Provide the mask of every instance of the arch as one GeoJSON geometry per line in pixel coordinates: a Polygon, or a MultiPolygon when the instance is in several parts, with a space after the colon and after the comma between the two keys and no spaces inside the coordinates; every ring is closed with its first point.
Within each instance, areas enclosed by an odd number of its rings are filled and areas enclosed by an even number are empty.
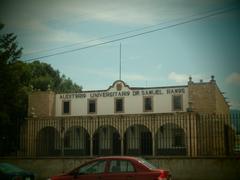
{"type": "Polygon", "coordinates": [[[138,124],[136,124],[127,128],[127,129],[124,134],[124,154],[127,155],[152,155],[152,134],[148,128],[146,126],[138,124]]]}
{"type": "Polygon", "coordinates": [[[70,156],[77,155],[83,156],[87,155],[90,155],[90,136],[86,129],[80,126],[71,126],[66,132],[64,136],[64,155],[72,155],[70,156]]]}
{"type": "Polygon", "coordinates": [[[39,156],[46,156],[50,155],[57,156],[61,154],[60,145],[60,135],[58,131],[53,127],[48,126],[43,128],[37,133],[36,142],[36,154],[39,156]]]}
{"type": "Polygon", "coordinates": [[[121,140],[120,135],[116,128],[113,128],[115,127],[109,125],[105,125],[98,128],[93,135],[93,155],[120,155],[121,153],[121,140]]]}
{"type": "Polygon", "coordinates": [[[186,139],[186,135],[183,128],[179,127],[177,124],[171,123],[167,123],[163,125],[157,130],[155,137],[155,151],[156,155],[187,155],[186,139]]]}

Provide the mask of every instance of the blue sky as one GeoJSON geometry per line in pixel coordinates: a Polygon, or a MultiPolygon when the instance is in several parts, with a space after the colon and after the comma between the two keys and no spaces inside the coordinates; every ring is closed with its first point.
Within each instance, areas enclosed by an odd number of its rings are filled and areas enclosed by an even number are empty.
{"type": "Polygon", "coordinates": [[[240,22],[240,3],[235,0],[125,0],[118,1],[110,0],[44,0],[40,1],[28,0],[0,0],[0,19],[5,25],[4,32],[14,32],[18,37],[19,45],[24,48],[22,60],[24,60],[79,48],[120,38],[152,30],[185,21],[193,18],[200,17],[217,10],[226,10],[233,7],[234,9],[204,19],[143,35],[95,47],[55,56],[38,59],[50,64],[78,84],[83,86],[83,90],[106,89],[119,77],[119,44],[122,43],[122,78],[129,86],[163,86],[186,85],[190,74],[197,83],[201,79],[209,81],[211,75],[214,75],[218,85],[228,99],[233,109],[240,109],[240,22]],[[138,29],[137,31],[107,38],[99,38],[138,29]]]}

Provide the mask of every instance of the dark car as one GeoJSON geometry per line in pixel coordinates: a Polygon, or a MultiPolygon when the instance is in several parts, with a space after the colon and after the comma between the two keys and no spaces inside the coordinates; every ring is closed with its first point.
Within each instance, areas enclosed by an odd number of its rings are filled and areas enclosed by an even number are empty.
{"type": "Polygon", "coordinates": [[[128,180],[126,179],[133,180],[170,180],[171,178],[170,172],[166,170],[156,168],[155,166],[145,160],[141,158],[136,157],[118,156],[113,156],[111,157],[101,157],[84,164],[65,174],[54,176],[49,179],[54,180],[68,180],[72,179],[87,180],[128,180]]]}
{"type": "Polygon", "coordinates": [[[33,173],[22,169],[14,165],[7,163],[0,163],[0,179],[3,180],[34,180],[34,175],[33,173]]]}

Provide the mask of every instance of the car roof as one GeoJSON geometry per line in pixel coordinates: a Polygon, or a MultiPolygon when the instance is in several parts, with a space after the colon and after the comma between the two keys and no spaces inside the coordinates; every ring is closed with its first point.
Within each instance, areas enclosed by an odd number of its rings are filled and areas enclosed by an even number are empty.
{"type": "Polygon", "coordinates": [[[138,160],[138,158],[137,157],[129,156],[103,156],[105,157],[100,157],[96,158],[96,160],[107,159],[115,159],[130,160],[138,160]]]}

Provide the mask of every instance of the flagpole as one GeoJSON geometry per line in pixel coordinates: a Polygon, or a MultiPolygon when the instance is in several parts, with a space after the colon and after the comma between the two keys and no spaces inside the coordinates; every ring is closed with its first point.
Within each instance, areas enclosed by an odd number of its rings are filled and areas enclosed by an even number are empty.
{"type": "Polygon", "coordinates": [[[120,55],[119,60],[119,80],[121,80],[121,42],[120,44],[120,53],[119,57],[120,55]]]}

